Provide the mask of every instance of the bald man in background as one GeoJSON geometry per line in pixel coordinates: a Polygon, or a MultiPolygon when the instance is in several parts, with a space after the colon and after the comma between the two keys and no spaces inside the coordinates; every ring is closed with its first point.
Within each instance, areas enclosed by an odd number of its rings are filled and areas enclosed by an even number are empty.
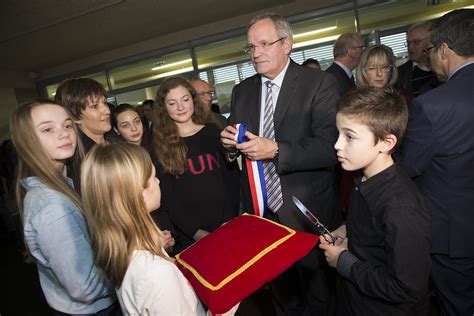
{"type": "Polygon", "coordinates": [[[194,79],[190,81],[190,82],[193,87],[196,91],[199,98],[203,103],[206,110],[210,112],[217,125],[220,130],[224,129],[224,127],[228,125],[227,119],[222,114],[216,113],[211,110],[213,97],[214,92],[210,85],[205,81],[200,79],[194,79]]]}

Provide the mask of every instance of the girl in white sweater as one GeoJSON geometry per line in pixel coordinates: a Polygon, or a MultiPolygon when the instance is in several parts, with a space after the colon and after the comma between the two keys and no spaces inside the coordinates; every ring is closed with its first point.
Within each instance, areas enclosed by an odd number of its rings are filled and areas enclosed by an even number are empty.
{"type": "Polygon", "coordinates": [[[159,181],[155,176],[155,169],[147,152],[140,146],[128,143],[117,143],[106,145],[99,145],[90,151],[82,164],[81,183],[85,215],[89,225],[94,246],[96,263],[104,270],[108,278],[117,289],[117,293],[123,313],[133,315],[202,315],[206,314],[192,287],[165,252],[162,245],[172,243],[170,236],[164,236],[148,213],[160,207],[161,195],[159,181]]]}

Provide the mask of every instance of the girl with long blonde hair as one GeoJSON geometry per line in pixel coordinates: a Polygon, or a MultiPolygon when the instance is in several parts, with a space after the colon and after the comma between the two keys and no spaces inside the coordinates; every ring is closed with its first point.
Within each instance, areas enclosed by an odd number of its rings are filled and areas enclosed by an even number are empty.
{"type": "Polygon", "coordinates": [[[162,233],[155,224],[149,213],[159,207],[161,199],[160,183],[155,174],[155,169],[147,151],[140,146],[124,142],[97,146],[89,152],[82,165],[81,182],[85,216],[89,225],[95,251],[95,261],[105,272],[108,278],[116,288],[118,297],[125,314],[138,315],[204,315],[205,313],[191,286],[162,248],[162,233]]]}
{"type": "Polygon", "coordinates": [[[111,315],[120,314],[113,289],[104,277],[102,272],[95,267],[88,229],[81,211],[82,203],[73,186],[68,170],[79,170],[78,165],[83,155],[82,145],[77,136],[77,130],[68,111],[51,100],[38,100],[22,105],[14,111],[10,118],[10,132],[19,160],[16,185],[16,195],[23,225],[24,238],[27,249],[37,266],[42,289],[48,303],[55,315],[79,314],[84,315],[111,315]]]}
{"type": "Polygon", "coordinates": [[[173,226],[169,229],[175,233],[176,242],[175,251],[178,252],[205,236],[226,221],[238,215],[240,195],[240,178],[237,164],[231,164],[226,161],[221,151],[220,136],[220,130],[210,118],[195,90],[187,80],[181,77],[170,77],[161,84],[157,94],[152,153],[159,177],[161,180],[164,199],[162,208],[158,211],[163,217],[157,217],[158,224],[163,228],[161,220],[169,219],[173,226]]]}

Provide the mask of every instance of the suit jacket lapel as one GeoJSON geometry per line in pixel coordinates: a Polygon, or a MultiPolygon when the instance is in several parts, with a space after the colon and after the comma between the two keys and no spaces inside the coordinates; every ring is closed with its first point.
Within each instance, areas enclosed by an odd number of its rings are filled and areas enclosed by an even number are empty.
{"type": "Polygon", "coordinates": [[[337,64],[336,65],[338,68],[342,78],[346,81],[346,85],[355,85],[355,83],[352,78],[348,77],[348,76],[346,72],[342,67],[337,64]]]}
{"type": "Polygon", "coordinates": [[[297,90],[298,86],[298,70],[296,65],[291,59],[289,65],[281,86],[280,91],[277,102],[274,112],[274,125],[275,135],[278,130],[285,115],[285,114],[289,107],[292,99],[297,90]]]}
{"type": "Polygon", "coordinates": [[[258,75],[254,77],[256,89],[250,89],[249,95],[247,100],[249,100],[249,112],[248,110],[249,118],[248,117],[249,126],[246,128],[255,135],[259,135],[260,118],[261,98],[261,77],[262,76],[258,75]]]}

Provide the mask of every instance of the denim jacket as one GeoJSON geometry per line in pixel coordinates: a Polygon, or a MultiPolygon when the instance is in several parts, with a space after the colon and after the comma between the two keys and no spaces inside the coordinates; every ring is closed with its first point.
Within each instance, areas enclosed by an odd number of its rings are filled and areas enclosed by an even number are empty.
{"type": "MultiPolygon", "coordinates": [[[[49,188],[36,177],[28,177],[20,181],[26,192],[24,203],[23,225],[25,241],[29,251],[36,261],[41,286],[47,301],[51,308],[69,314],[88,314],[95,313],[108,307],[116,300],[115,292],[113,288],[107,281],[102,271],[94,265],[93,252],[86,222],[80,210],[64,195],[49,188]]],[[[72,180],[67,178],[68,183],[72,186],[72,180]]]]}

